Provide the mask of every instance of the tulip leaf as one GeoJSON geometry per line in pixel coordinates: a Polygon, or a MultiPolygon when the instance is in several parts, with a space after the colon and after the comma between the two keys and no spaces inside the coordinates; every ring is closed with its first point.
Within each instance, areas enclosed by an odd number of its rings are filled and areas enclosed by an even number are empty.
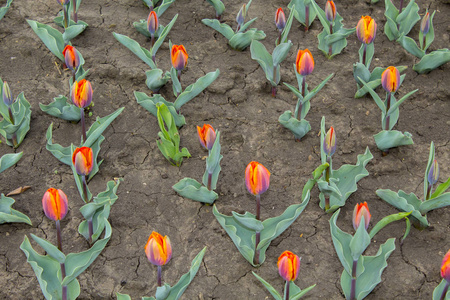
{"type": "MultiPolygon", "coordinates": [[[[382,112],[383,113],[387,112],[386,111],[386,107],[384,103],[378,95],[362,78],[358,78],[360,81],[371,95],[375,102],[382,112]]],[[[380,77],[381,79],[381,76],[380,77]]]]}
{"type": "Polygon", "coordinates": [[[446,182],[443,183],[438,186],[435,191],[431,196],[430,199],[436,198],[437,197],[444,193],[450,186],[450,177],[449,177],[446,182]]]}
{"type": "MultiPolygon", "coordinates": [[[[371,239],[372,238],[383,228],[392,222],[404,219],[409,221],[408,217],[412,212],[413,211],[409,212],[403,212],[395,214],[391,214],[391,215],[385,217],[376,224],[372,229],[369,234],[371,239]]],[[[403,239],[406,237],[407,233],[406,231],[403,239]]]]}
{"type": "MultiPolygon", "coordinates": [[[[169,24],[165,27],[159,35],[158,39],[155,42],[153,46],[150,50],[151,54],[154,56],[155,56],[158,50],[163,43],[166,37],[170,31],[174,24],[177,19],[178,15],[177,13],[172,19],[169,24]]],[[[173,0],[171,3],[175,1],[176,0],[173,0]]]]}
{"type": "Polygon", "coordinates": [[[147,76],[146,83],[147,86],[151,91],[155,93],[159,91],[168,81],[170,77],[168,72],[164,73],[161,69],[153,69],[145,72],[146,76],[147,76]]]}
{"type": "Polygon", "coordinates": [[[413,0],[409,2],[409,3],[402,11],[397,17],[396,20],[397,24],[399,24],[399,35],[406,35],[410,32],[413,27],[420,19],[420,15],[418,14],[419,8],[419,7],[415,2],[414,0],[413,0]]]}
{"type": "MultiPolygon", "coordinates": [[[[277,66],[281,64],[286,58],[293,44],[289,39],[289,41],[281,43],[277,46],[275,48],[273,51],[273,56],[272,54],[273,61],[272,66],[277,66]]],[[[277,84],[279,81],[280,80],[277,80],[277,84]]]]}
{"type": "Polygon", "coordinates": [[[65,44],[63,36],[57,29],[55,29],[48,25],[44,24],[31,20],[27,20],[28,23],[33,30],[38,36],[50,51],[62,61],[64,62],[64,57],[62,51],[64,50],[65,44]]]}
{"type": "Polygon", "coordinates": [[[419,58],[421,58],[425,55],[425,51],[419,48],[419,47],[415,41],[411,38],[407,36],[403,35],[397,39],[397,43],[398,41],[402,47],[411,54],[419,58]]]}
{"type": "MultiPolygon", "coordinates": [[[[331,187],[334,184],[339,193],[333,193],[329,194],[330,208],[327,212],[333,212],[339,207],[344,206],[346,201],[351,194],[357,190],[357,182],[370,174],[365,167],[373,157],[368,147],[367,147],[364,154],[357,155],[357,161],[356,165],[351,165],[349,164],[341,166],[338,170],[333,170],[330,177],[331,187]]],[[[320,206],[323,210],[325,207],[325,199],[326,187],[327,189],[325,178],[322,178],[319,182],[319,189],[321,190],[320,199],[320,206]]]]}
{"type": "Polygon", "coordinates": [[[4,171],[10,167],[16,164],[21,158],[23,154],[23,152],[19,152],[21,153],[14,153],[4,154],[0,159],[0,173],[4,171]]]}
{"type": "Polygon", "coordinates": [[[0,21],[3,18],[9,9],[13,0],[7,0],[6,4],[5,6],[0,8],[0,21]]]}
{"type": "Polygon", "coordinates": [[[16,148],[21,144],[26,135],[30,128],[31,110],[31,106],[29,102],[25,99],[23,92],[18,95],[18,96],[15,102],[11,106],[11,108],[14,120],[14,126],[9,119],[9,113],[4,114],[5,110],[8,111],[6,104],[2,101],[0,101],[0,112],[2,113],[3,119],[0,123],[0,133],[5,139],[7,144],[16,148]],[[15,137],[16,142],[12,141],[15,137]]]}
{"type": "Polygon", "coordinates": [[[172,187],[177,193],[183,197],[199,202],[212,204],[218,197],[217,193],[211,190],[211,191],[201,184],[194,179],[185,177],[187,178],[184,178],[174,185],[172,187]]]}
{"type": "Polygon", "coordinates": [[[432,210],[448,206],[450,205],[450,193],[445,193],[433,198],[428,200],[421,203],[419,210],[421,213],[423,215],[432,210]]]}
{"type": "MultiPolygon", "coordinates": [[[[424,50],[425,53],[426,51],[434,40],[435,36],[434,31],[433,21],[436,11],[434,11],[431,15],[429,19],[430,25],[429,30],[425,37],[425,42],[424,40],[424,37],[422,31],[419,31],[419,40],[420,48],[424,50]],[[425,43],[425,45],[424,46],[424,41],[425,43]]],[[[428,14],[428,9],[427,12],[428,14]]]]}
{"type": "Polygon", "coordinates": [[[433,162],[435,158],[435,148],[433,140],[430,145],[429,157],[428,159],[426,168],[424,176],[424,192],[423,199],[427,201],[428,185],[429,185],[428,180],[428,175],[433,162]]]}
{"type": "Polygon", "coordinates": [[[442,279],[439,285],[434,289],[432,297],[432,300],[442,300],[440,299],[450,300],[450,291],[449,293],[447,289],[446,295],[442,299],[442,295],[444,291],[444,290],[448,284],[448,282],[444,279],[442,279]]]}
{"type": "MultiPolygon", "coordinates": [[[[257,18],[254,18],[242,25],[237,33],[241,33],[245,32],[245,31],[251,24],[255,22],[257,18]]],[[[248,10],[248,6],[246,6],[246,10],[248,10]]]]}
{"type": "Polygon", "coordinates": [[[55,246],[49,242],[44,239],[40,238],[33,234],[31,234],[31,236],[36,243],[51,257],[61,264],[64,263],[66,258],[64,254],[55,246]]]}
{"type": "Polygon", "coordinates": [[[408,132],[403,133],[396,130],[392,130],[388,131],[384,130],[373,136],[375,141],[378,148],[383,151],[388,150],[388,149],[405,145],[410,145],[414,144],[412,139],[412,135],[408,132]]]}
{"type": "Polygon", "coordinates": [[[302,198],[305,198],[306,194],[311,191],[311,190],[317,182],[322,175],[324,170],[326,170],[329,166],[329,164],[328,163],[324,163],[315,169],[312,174],[313,176],[313,178],[308,180],[304,187],[302,191],[302,198]]]}
{"type": "Polygon", "coordinates": [[[241,51],[245,49],[249,46],[253,40],[261,40],[265,38],[266,37],[265,33],[261,30],[257,30],[256,28],[252,28],[245,32],[246,33],[241,32],[236,34],[229,40],[229,44],[233,49],[241,51]]]}
{"type": "Polygon", "coordinates": [[[304,296],[305,295],[317,285],[315,284],[310,286],[302,290],[292,281],[289,282],[290,286],[290,295],[291,295],[289,300],[297,300],[304,296]]]}
{"type": "Polygon", "coordinates": [[[6,197],[2,192],[0,200],[0,224],[17,222],[15,223],[25,223],[31,225],[32,225],[31,220],[24,214],[18,211],[11,208],[12,204],[14,204],[15,200],[9,197],[6,197]]]}
{"type": "Polygon", "coordinates": [[[94,122],[86,133],[87,137],[86,141],[82,144],[84,145],[82,146],[91,147],[102,134],[107,127],[116,119],[124,109],[124,107],[118,109],[114,112],[109,115],[102,118],[97,117],[95,122],[94,122]]]}
{"type": "Polygon", "coordinates": [[[349,245],[353,261],[357,261],[359,258],[364,252],[370,244],[371,238],[365,228],[365,223],[364,216],[361,216],[360,222],[357,229],[350,242],[349,245]]]}
{"type": "Polygon", "coordinates": [[[202,19],[202,23],[212,28],[217,31],[221,34],[228,40],[230,40],[234,35],[235,34],[232,28],[228,25],[224,23],[221,23],[219,20],[215,19],[202,19]]]}
{"type": "MultiPolygon", "coordinates": [[[[172,87],[174,95],[176,98],[182,91],[182,87],[180,82],[178,78],[178,71],[173,67],[172,67],[169,74],[172,81],[172,87]]],[[[169,49],[170,48],[172,48],[170,43],[169,49]]]]}
{"type": "Polygon", "coordinates": [[[216,12],[216,17],[217,17],[221,16],[225,9],[225,7],[222,1],[220,0],[207,0],[207,2],[211,4],[214,8],[216,12]]]}
{"type": "MultiPolygon", "coordinates": [[[[47,255],[44,256],[37,253],[32,247],[27,237],[25,236],[20,248],[25,254],[27,258],[27,262],[31,265],[35,273],[43,294],[46,299],[62,299],[61,267],[58,261],[47,255]]],[[[75,279],[68,284],[68,295],[67,299],[72,300],[76,299],[80,293],[80,287],[79,282],[75,279]]]]}
{"type": "MultiPolygon", "coordinates": [[[[387,260],[391,254],[395,249],[395,238],[391,238],[381,245],[375,256],[362,256],[361,258],[364,271],[356,277],[356,299],[359,300],[364,299],[381,281],[381,274],[387,266],[387,260]]],[[[341,286],[347,299],[350,297],[350,291],[352,276],[345,269],[341,276],[341,286]]]]}
{"type": "MultiPolygon", "coordinates": [[[[158,17],[162,17],[161,16],[169,7],[169,6],[175,2],[175,0],[163,0],[161,4],[158,6],[153,8],[158,17]]],[[[150,0],[146,0],[148,1],[150,0]]],[[[159,2],[158,0],[157,2],[159,2]]]]}
{"type": "Polygon", "coordinates": [[[248,262],[254,266],[262,264],[265,260],[265,252],[272,241],[286,230],[298,217],[302,213],[309,201],[310,195],[308,190],[301,204],[290,205],[281,216],[270,218],[262,222],[263,228],[260,233],[261,240],[258,246],[258,250],[260,250],[260,259],[259,264],[254,264],[253,260],[255,251],[255,241],[256,231],[242,225],[244,222],[248,227],[250,223],[256,221],[256,216],[248,212],[243,215],[233,212],[233,216],[228,216],[221,214],[217,209],[215,204],[213,208],[213,213],[218,221],[228,234],[239,251],[248,262]]]}
{"type": "Polygon", "coordinates": [[[288,8],[292,11],[293,11],[295,17],[299,22],[305,26],[309,27],[315,19],[316,17],[316,13],[315,9],[311,6],[311,1],[309,0],[290,0],[292,1],[288,4],[288,8]],[[308,23],[307,25],[306,16],[306,9],[307,5],[309,7],[309,11],[308,16],[309,16],[308,23]]]}
{"type": "Polygon", "coordinates": [[[132,39],[127,36],[113,32],[114,37],[123,45],[126,47],[142,60],[148,65],[149,65],[151,69],[156,69],[157,67],[155,63],[152,59],[152,55],[150,51],[139,45],[139,43],[132,39]]]}
{"type": "Polygon", "coordinates": [[[266,77],[269,81],[274,81],[273,66],[273,60],[272,56],[266,49],[264,45],[260,42],[256,40],[255,40],[253,41],[252,41],[250,46],[251,58],[257,61],[258,62],[265,73],[266,77]]]}
{"type": "Polygon", "coordinates": [[[121,178],[115,178],[115,180],[107,182],[107,189],[94,197],[93,201],[86,204],[81,207],[80,211],[85,219],[85,220],[81,222],[78,228],[79,233],[89,240],[89,234],[88,221],[92,219],[93,228],[92,241],[95,242],[100,236],[107,225],[106,221],[109,217],[111,206],[115,203],[118,198],[117,194],[117,190],[120,184],[124,180],[121,178]]]}
{"type": "Polygon", "coordinates": [[[72,25],[68,27],[67,27],[62,35],[64,42],[67,44],[74,38],[84,31],[86,27],[85,25],[72,25]]]}
{"type": "Polygon", "coordinates": [[[135,91],[134,94],[138,104],[139,104],[156,117],[157,117],[157,109],[156,105],[159,103],[164,103],[168,108],[170,112],[174,118],[177,127],[182,127],[185,123],[185,119],[182,115],[177,113],[174,104],[165,100],[160,94],[156,94],[151,97],[148,96],[144,93],[135,91]]]}
{"type": "Polygon", "coordinates": [[[418,63],[413,66],[413,70],[420,74],[427,73],[450,61],[450,50],[448,49],[441,49],[434,51],[422,57],[422,58],[418,63]]]}
{"type": "Polygon", "coordinates": [[[207,74],[199,78],[195,83],[188,86],[177,98],[174,103],[176,110],[179,111],[181,107],[199,94],[205,89],[213,82],[216,80],[220,73],[219,69],[216,69],[216,71],[207,73],[207,74]]]}
{"type": "MultiPolygon", "coordinates": [[[[332,78],[334,75],[334,73],[332,73],[311,91],[306,93],[306,95],[304,98],[303,102],[308,102],[324,87],[328,80],[332,78]]],[[[305,115],[301,117],[303,118],[306,117],[306,113],[305,115]]]]}
{"type": "Polygon", "coordinates": [[[301,140],[301,138],[305,136],[311,129],[311,127],[308,121],[304,119],[300,120],[299,120],[295,118],[290,110],[287,111],[285,111],[282,115],[281,114],[278,120],[284,127],[288,129],[293,133],[296,140],[301,140]]]}
{"type": "Polygon", "coordinates": [[[351,235],[341,230],[336,224],[338,216],[340,212],[339,208],[332,216],[329,221],[330,225],[330,230],[333,243],[335,249],[339,259],[344,268],[344,272],[352,274],[353,259],[351,254],[350,243],[352,239],[351,235]]]}
{"type": "Polygon", "coordinates": [[[46,147],[47,150],[51,152],[53,156],[54,156],[60,161],[68,165],[72,165],[71,158],[71,150],[70,146],[68,147],[64,147],[59,144],[53,144],[52,132],[53,128],[53,123],[51,123],[47,130],[46,135],[47,142],[46,147]]]}
{"type": "MultiPolygon", "coordinates": [[[[281,34],[281,40],[280,44],[288,42],[288,35],[290,31],[292,24],[294,15],[296,14],[295,9],[295,7],[289,8],[290,10],[290,14],[283,30],[281,34]]],[[[283,59],[284,61],[284,58],[283,59]]]]}
{"type": "MultiPolygon", "coordinates": [[[[367,69],[370,67],[374,53],[374,44],[373,42],[369,44],[367,44],[367,45],[363,43],[360,48],[358,54],[359,52],[359,63],[363,64],[367,69]],[[366,49],[366,60],[364,63],[363,59],[364,53],[364,49],[366,49]]],[[[366,82],[369,81],[367,77],[367,80],[364,78],[363,78],[366,82]]]]}
{"type": "Polygon", "coordinates": [[[211,189],[215,191],[217,183],[219,174],[221,170],[220,163],[223,157],[220,153],[221,149],[220,140],[220,133],[221,132],[217,131],[215,140],[212,148],[206,160],[206,169],[202,179],[202,183],[206,186],[208,185],[208,180],[209,174],[212,174],[211,181],[211,189]]]}
{"type": "MultiPolygon", "coordinates": [[[[401,104],[404,101],[410,96],[419,90],[417,89],[408,93],[399,100],[394,103],[391,103],[391,107],[390,108],[386,114],[388,116],[389,116],[395,112],[401,104]]],[[[394,126],[396,124],[396,120],[394,123],[394,120],[391,124],[391,130],[393,125],[394,126]]]]}
{"type": "Polygon", "coordinates": [[[39,103],[40,109],[50,115],[69,121],[73,121],[78,122],[81,118],[81,109],[73,104],[69,103],[65,96],[61,95],[53,99],[54,101],[47,105],[39,103]]]}
{"type": "Polygon", "coordinates": [[[422,202],[413,193],[407,194],[401,190],[397,194],[393,191],[386,189],[379,189],[375,192],[381,199],[395,207],[400,210],[404,212],[412,212],[411,216],[416,222],[420,222],[422,227],[426,227],[429,225],[426,216],[422,216],[421,212],[419,210],[422,202]]]}
{"type": "Polygon", "coordinates": [[[276,291],[276,289],[261,277],[256,274],[256,273],[252,271],[252,273],[264,286],[270,293],[273,297],[274,299],[279,300],[283,300],[282,296],[276,291]]]}
{"type": "Polygon", "coordinates": [[[117,292],[116,293],[117,300],[132,300],[130,296],[126,294],[122,294],[117,292]]]}

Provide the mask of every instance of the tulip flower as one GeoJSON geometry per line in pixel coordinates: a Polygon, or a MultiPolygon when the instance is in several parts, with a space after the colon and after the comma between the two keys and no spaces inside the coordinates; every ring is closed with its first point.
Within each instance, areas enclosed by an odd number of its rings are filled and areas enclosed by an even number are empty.
{"type": "MultiPolygon", "coordinates": [[[[400,83],[401,78],[398,69],[393,66],[389,66],[382,74],[381,78],[381,82],[384,89],[385,89],[388,94],[386,101],[386,112],[389,111],[391,102],[391,94],[396,92],[398,90],[400,83]]],[[[387,116],[386,119],[385,126],[385,130],[390,130],[390,125],[389,127],[390,120],[390,116],[387,116]]]]}
{"type": "Polygon", "coordinates": [[[208,124],[204,124],[203,127],[197,126],[197,130],[200,143],[205,149],[210,150],[212,149],[214,143],[216,138],[216,134],[212,126],[208,124]]]}
{"type": "Polygon", "coordinates": [[[245,20],[246,14],[246,4],[243,4],[243,5],[239,11],[236,18],[236,21],[238,24],[236,31],[237,32],[239,31],[245,20]]]}
{"type": "Polygon", "coordinates": [[[4,104],[9,107],[14,103],[14,100],[12,96],[11,91],[7,82],[5,82],[7,81],[3,82],[2,92],[2,96],[4,104]]]}
{"type": "Polygon", "coordinates": [[[277,44],[281,43],[281,35],[286,25],[286,18],[283,10],[281,9],[283,8],[278,8],[275,15],[275,24],[279,32],[278,41],[277,39],[277,44]]]}
{"type": "Polygon", "coordinates": [[[93,162],[93,152],[91,148],[87,147],[82,147],[80,148],[76,148],[72,156],[72,161],[78,175],[82,176],[86,176],[87,175],[91,172],[94,165],[93,162]]]}
{"type": "Polygon", "coordinates": [[[333,127],[330,127],[325,137],[323,145],[323,149],[327,156],[331,157],[335,152],[336,148],[336,143],[335,132],[333,127]]]}
{"type": "Polygon", "coordinates": [[[64,55],[66,67],[72,71],[73,77],[73,82],[75,82],[75,74],[77,71],[80,64],[80,59],[78,53],[76,49],[70,45],[66,45],[62,53],[64,55]]]}
{"type": "Polygon", "coordinates": [[[171,51],[171,57],[172,65],[178,72],[178,79],[181,83],[180,77],[181,75],[181,71],[186,67],[188,60],[188,55],[184,46],[182,45],[173,45],[171,51]]]}
{"type": "Polygon", "coordinates": [[[304,49],[306,50],[300,50],[298,51],[295,64],[297,73],[303,76],[302,87],[302,96],[305,97],[305,93],[306,81],[305,77],[313,72],[315,63],[312,55],[309,49],[304,49]]]}
{"type": "Polygon", "coordinates": [[[442,262],[441,269],[441,277],[446,280],[446,282],[442,293],[440,299],[442,300],[446,299],[446,297],[450,283],[450,250],[449,250],[444,257],[442,262]]]}
{"type": "Polygon", "coordinates": [[[92,87],[90,82],[84,79],[80,81],[73,82],[71,94],[72,101],[77,107],[81,108],[81,121],[83,141],[84,143],[86,140],[86,133],[84,115],[84,109],[90,105],[92,101],[93,92],[92,87]]]}
{"type": "Polygon", "coordinates": [[[423,39],[421,42],[422,42],[422,50],[424,50],[426,46],[426,36],[428,33],[430,29],[430,16],[428,10],[422,19],[420,27],[420,32],[422,33],[423,39]]]}
{"type": "Polygon", "coordinates": [[[434,160],[429,170],[427,178],[428,183],[428,187],[427,191],[426,200],[428,200],[430,198],[432,190],[433,185],[438,181],[440,171],[438,162],[436,161],[438,160],[434,160]]]}
{"type": "Polygon", "coordinates": [[[334,22],[336,15],[336,9],[335,5],[333,1],[327,1],[326,5],[325,6],[325,14],[326,18],[330,23],[330,24],[334,22]]]}
{"type": "MultiPolygon", "coordinates": [[[[269,187],[270,181],[270,172],[261,164],[257,162],[253,161],[247,165],[245,172],[245,183],[248,191],[252,194],[256,196],[256,220],[260,220],[260,195],[266,191],[269,187]]],[[[259,254],[260,250],[256,250],[260,241],[260,232],[257,231],[256,234],[255,247],[254,264],[259,264],[259,254]]]]}
{"type": "Polygon", "coordinates": [[[147,257],[150,262],[158,267],[158,286],[161,286],[161,266],[166,264],[170,261],[172,254],[172,250],[170,240],[167,236],[161,237],[163,236],[153,230],[145,246],[145,252],[147,257]]]}
{"type": "Polygon", "coordinates": [[[290,284],[288,282],[293,281],[297,278],[300,267],[300,260],[297,255],[294,254],[290,251],[285,251],[279,256],[277,264],[280,276],[286,281],[286,286],[285,295],[284,299],[289,299],[289,290],[290,284]]]}
{"type": "Polygon", "coordinates": [[[376,35],[377,25],[374,19],[373,19],[369,16],[362,16],[356,27],[356,33],[359,40],[364,44],[364,48],[362,60],[362,63],[367,66],[366,63],[366,59],[367,45],[373,42],[374,39],[376,35]]]}
{"type": "Polygon", "coordinates": [[[149,15],[147,21],[147,28],[150,33],[151,37],[151,44],[153,48],[154,42],[154,35],[156,31],[157,31],[159,26],[159,22],[157,14],[152,10],[149,15]]]}
{"type": "Polygon", "coordinates": [[[353,226],[355,230],[357,230],[359,226],[361,221],[361,217],[364,216],[364,222],[366,231],[367,229],[370,221],[371,215],[366,201],[365,203],[360,203],[355,206],[353,213],[353,226]]]}

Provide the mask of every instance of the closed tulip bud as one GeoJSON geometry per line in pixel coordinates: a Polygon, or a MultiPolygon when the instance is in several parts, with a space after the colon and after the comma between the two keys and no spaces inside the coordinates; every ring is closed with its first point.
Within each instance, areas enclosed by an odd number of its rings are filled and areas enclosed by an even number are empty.
{"type": "Polygon", "coordinates": [[[359,226],[361,221],[361,217],[364,216],[365,229],[367,230],[370,220],[371,217],[367,203],[368,202],[363,202],[365,203],[360,203],[355,206],[353,214],[353,226],[355,230],[357,230],[359,226]]]}
{"type": "Polygon", "coordinates": [[[335,153],[336,147],[336,143],[335,132],[333,127],[330,127],[324,139],[323,148],[324,152],[329,156],[331,156],[335,153]]]}
{"type": "Polygon", "coordinates": [[[93,160],[93,151],[91,148],[87,147],[83,147],[79,148],[76,148],[73,153],[72,158],[72,162],[76,170],[77,174],[81,176],[85,176],[89,174],[92,170],[94,165],[93,160]]]}
{"type": "Polygon", "coordinates": [[[287,281],[293,281],[297,278],[300,266],[300,260],[297,255],[296,255],[289,251],[286,251],[282,253],[278,259],[277,265],[278,267],[279,273],[282,278],[287,281]]]}
{"type": "Polygon", "coordinates": [[[61,5],[66,5],[70,3],[70,0],[57,0],[57,3],[61,5]]]}
{"type": "Polygon", "coordinates": [[[145,246],[145,252],[148,259],[151,263],[155,265],[160,266],[167,264],[170,260],[172,255],[172,250],[170,240],[167,236],[161,237],[163,236],[153,230],[145,246]]]}
{"type": "Polygon", "coordinates": [[[270,172],[261,164],[257,162],[253,161],[247,165],[245,172],[245,181],[247,189],[251,194],[255,195],[259,195],[265,192],[269,188],[270,180],[270,172]]]}
{"type": "Polygon", "coordinates": [[[188,59],[188,55],[184,46],[182,45],[173,45],[171,51],[171,58],[172,64],[175,69],[179,71],[183,70],[186,67],[188,59]]]}
{"type": "Polygon", "coordinates": [[[3,101],[5,104],[5,105],[9,107],[10,106],[14,103],[14,100],[12,96],[11,91],[7,82],[5,82],[7,81],[3,82],[2,93],[3,101]]]}
{"type": "Polygon", "coordinates": [[[49,188],[45,193],[42,199],[42,203],[44,212],[46,216],[50,219],[54,221],[58,221],[63,219],[66,215],[68,211],[68,202],[67,197],[63,191],[55,188],[49,188]]]}
{"type": "Polygon", "coordinates": [[[216,138],[216,134],[212,126],[208,124],[204,124],[203,127],[197,126],[197,128],[199,140],[202,146],[208,150],[211,150],[214,144],[216,138]]]}
{"type": "Polygon", "coordinates": [[[84,79],[83,78],[80,82],[76,81],[72,86],[71,96],[73,104],[80,108],[85,108],[89,106],[91,104],[93,92],[92,87],[90,82],[84,79]]]}
{"type": "Polygon", "coordinates": [[[281,31],[285,28],[286,24],[286,18],[283,10],[281,9],[283,8],[278,8],[278,10],[276,12],[275,18],[275,22],[277,29],[281,31]]]}
{"type": "Polygon", "coordinates": [[[152,10],[149,15],[147,21],[147,28],[151,35],[155,35],[153,34],[158,30],[159,24],[159,22],[157,14],[152,10]]]}
{"type": "Polygon", "coordinates": [[[304,50],[299,50],[297,55],[296,62],[296,70],[300,75],[304,76],[308,75],[312,73],[314,69],[314,60],[312,55],[308,48],[304,50]]]}
{"type": "Polygon", "coordinates": [[[430,26],[430,16],[428,12],[428,10],[421,21],[420,30],[424,36],[425,35],[429,32],[430,26]]]}
{"type": "Polygon", "coordinates": [[[449,250],[444,257],[442,262],[441,269],[441,277],[450,283],[450,250],[449,250]]]}
{"type": "Polygon", "coordinates": [[[243,25],[246,15],[246,4],[243,4],[243,5],[239,11],[236,18],[236,22],[238,23],[238,28],[243,25]]]}
{"type": "Polygon", "coordinates": [[[76,72],[80,64],[80,59],[77,50],[73,47],[69,45],[67,45],[64,49],[62,53],[64,56],[66,65],[71,71],[76,72]]]}
{"type": "Polygon", "coordinates": [[[376,35],[377,25],[374,19],[373,19],[369,16],[362,16],[358,23],[356,27],[356,33],[358,38],[361,42],[365,44],[369,44],[372,43],[376,35]]]}
{"type": "Polygon", "coordinates": [[[439,166],[437,160],[434,160],[431,166],[428,174],[428,178],[427,178],[430,185],[433,185],[438,181],[439,177],[439,171],[440,173],[439,166]]]}
{"type": "Polygon", "coordinates": [[[400,83],[400,74],[398,70],[398,69],[393,66],[389,66],[382,74],[381,78],[381,82],[383,87],[388,93],[392,92],[396,92],[398,90],[400,83]]]}
{"type": "Polygon", "coordinates": [[[335,5],[333,1],[327,1],[327,2],[325,6],[325,13],[327,20],[331,23],[335,20],[336,14],[336,9],[335,5]]]}

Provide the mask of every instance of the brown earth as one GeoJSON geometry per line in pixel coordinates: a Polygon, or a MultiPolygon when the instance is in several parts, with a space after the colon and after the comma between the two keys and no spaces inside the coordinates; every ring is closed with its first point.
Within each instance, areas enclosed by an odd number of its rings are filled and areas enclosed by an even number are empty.
{"type": "MultiPolygon", "coordinates": [[[[329,217],[318,207],[318,190],[314,188],[309,205],[293,225],[272,243],[267,252],[266,262],[259,268],[254,268],[244,260],[211,212],[213,208],[178,196],[170,187],[184,177],[201,178],[205,165],[205,153],[198,143],[195,127],[206,122],[222,132],[222,172],[219,179],[217,207],[222,213],[255,211],[255,201],[244,187],[244,168],[252,160],[258,160],[272,172],[270,189],[262,197],[262,219],[280,215],[288,205],[299,202],[302,188],[319,162],[319,139],[320,119],[324,115],[337,132],[338,150],[334,156],[334,167],[354,162],[367,145],[375,157],[368,166],[370,176],[360,180],[359,188],[342,208],[338,224],[345,231],[352,232],[351,217],[354,205],[362,201],[368,201],[373,223],[397,211],[374,194],[377,188],[401,189],[421,195],[423,178],[431,140],[436,143],[436,156],[441,167],[441,182],[450,176],[450,142],[449,63],[426,75],[418,75],[411,68],[417,60],[382,33],[385,20],[383,3],[372,4],[354,0],[337,2],[337,9],[343,17],[346,27],[355,26],[361,15],[371,15],[379,23],[373,66],[407,65],[406,78],[397,95],[403,95],[416,88],[420,90],[403,104],[397,130],[412,132],[415,145],[394,149],[384,158],[371,137],[380,131],[380,111],[370,97],[354,100],[355,84],[352,74],[352,64],[357,61],[360,44],[355,35],[351,36],[343,53],[328,61],[317,48],[317,36],[323,28],[316,19],[309,33],[295,20],[289,37],[295,45],[282,65],[282,81],[295,84],[293,64],[297,50],[309,47],[316,61],[315,71],[308,79],[309,86],[315,86],[333,71],[335,76],[314,99],[308,117],[313,130],[300,142],[295,142],[292,134],[278,123],[278,117],[284,110],[293,109],[296,101],[290,91],[282,86],[276,98],[270,97],[270,87],[259,65],[250,58],[250,51],[237,52],[231,49],[223,36],[202,24],[201,19],[214,17],[214,9],[203,0],[177,1],[162,15],[161,22],[166,25],[176,13],[180,14],[169,36],[173,44],[185,44],[189,57],[188,69],[181,75],[184,87],[206,73],[220,68],[220,77],[205,91],[182,108],[188,124],[180,130],[182,147],[187,147],[192,155],[180,168],[172,166],[161,155],[155,143],[159,129],[155,118],[137,103],[133,91],[150,92],[144,83],[147,65],[114,39],[112,32],[124,33],[147,47],[150,42],[132,27],[132,22],[147,18],[148,10],[140,0],[102,1],[83,1],[78,17],[90,25],[85,32],[72,41],[86,59],[85,68],[91,68],[88,78],[94,87],[94,105],[88,123],[123,106],[125,110],[106,131],[100,155],[104,160],[99,172],[89,185],[94,194],[104,190],[106,182],[115,177],[125,178],[110,216],[113,232],[110,242],[91,267],[79,276],[81,287],[80,299],[111,299],[118,292],[130,294],[134,298],[153,295],[156,289],[156,268],[147,261],[143,248],[152,229],[169,236],[173,246],[173,259],[163,270],[164,281],[173,284],[187,271],[191,260],[205,246],[209,247],[197,275],[182,299],[271,299],[270,295],[250,272],[254,271],[282,291],[283,283],[276,266],[278,255],[289,249],[303,258],[297,283],[301,288],[318,284],[306,299],[342,299],[340,276],[343,269],[334,250],[329,231],[329,217]]],[[[14,209],[27,213],[34,225],[5,224],[0,227],[0,299],[41,299],[42,295],[33,271],[19,247],[25,235],[32,233],[56,243],[54,224],[44,216],[41,204],[42,195],[50,186],[64,190],[69,198],[70,211],[62,223],[65,252],[77,252],[87,249],[86,241],[78,235],[77,227],[82,218],[79,209],[83,203],[78,195],[71,170],[45,150],[45,130],[54,122],[54,141],[65,146],[79,141],[80,126],[49,116],[39,109],[38,103],[48,103],[59,94],[67,94],[69,73],[31,30],[25,19],[54,25],[52,19],[60,11],[56,1],[16,0],[0,24],[0,76],[9,83],[15,96],[23,90],[32,107],[31,129],[18,151],[25,152],[18,164],[0,175],[1,191],[6,193],[20,186],[29,185],[33,188],[15,198],[14,209]]],[[[422,231],[413,228],[402,246],[398,241],[380,283],[366,299],[431,299],[432,291],[440,281],[439,269],[443,255],[450,247],[450,208],[429,212],[428,217],[432,226],[422,231]]],[[[263,42],[271,53],[277,33],[273,21],[276,7],[286,8],[289,1],[271,1],[253,0],[248,17],[259,17],[254,26],[268,34],[263,42]]],[[[437,10],[435,18],[436,38],[430,50],[449,47],[450,7],[447,1],[419,1],[420,13],[437,10]]],[[[405,227],[404,222],[396,222],[380,232],[366,253],[374,254],[380,244],[390,237],[402,237],[405,227]]],[[[224,21],[232,26],[242,1],[225,1],[224,21]]],[[[166,70],[171,66],[167,42],[157,54],[158,65],[166,70]]],[[[172,88],[169,83],[161,92],[168,99],[173,100],[172,88]]],[[[0,148],[0,155],[14,151],[3,142],[0,148]]],[[[415,38],[419,35],[417,24],[409,35],[415,38]]]]}

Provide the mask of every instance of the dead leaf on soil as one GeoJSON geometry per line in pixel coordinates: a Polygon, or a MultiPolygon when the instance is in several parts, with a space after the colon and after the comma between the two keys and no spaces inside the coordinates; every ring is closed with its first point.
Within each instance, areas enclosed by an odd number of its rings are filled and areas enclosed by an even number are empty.
{"type": "Polygon", "coordinates": [[[24,187],[20,187],[10,192],[5,196],[7,196],[10,197],[8,196],[18,195],[22,193],[31,188],[31,186],[22,186],[24,187]]]}

